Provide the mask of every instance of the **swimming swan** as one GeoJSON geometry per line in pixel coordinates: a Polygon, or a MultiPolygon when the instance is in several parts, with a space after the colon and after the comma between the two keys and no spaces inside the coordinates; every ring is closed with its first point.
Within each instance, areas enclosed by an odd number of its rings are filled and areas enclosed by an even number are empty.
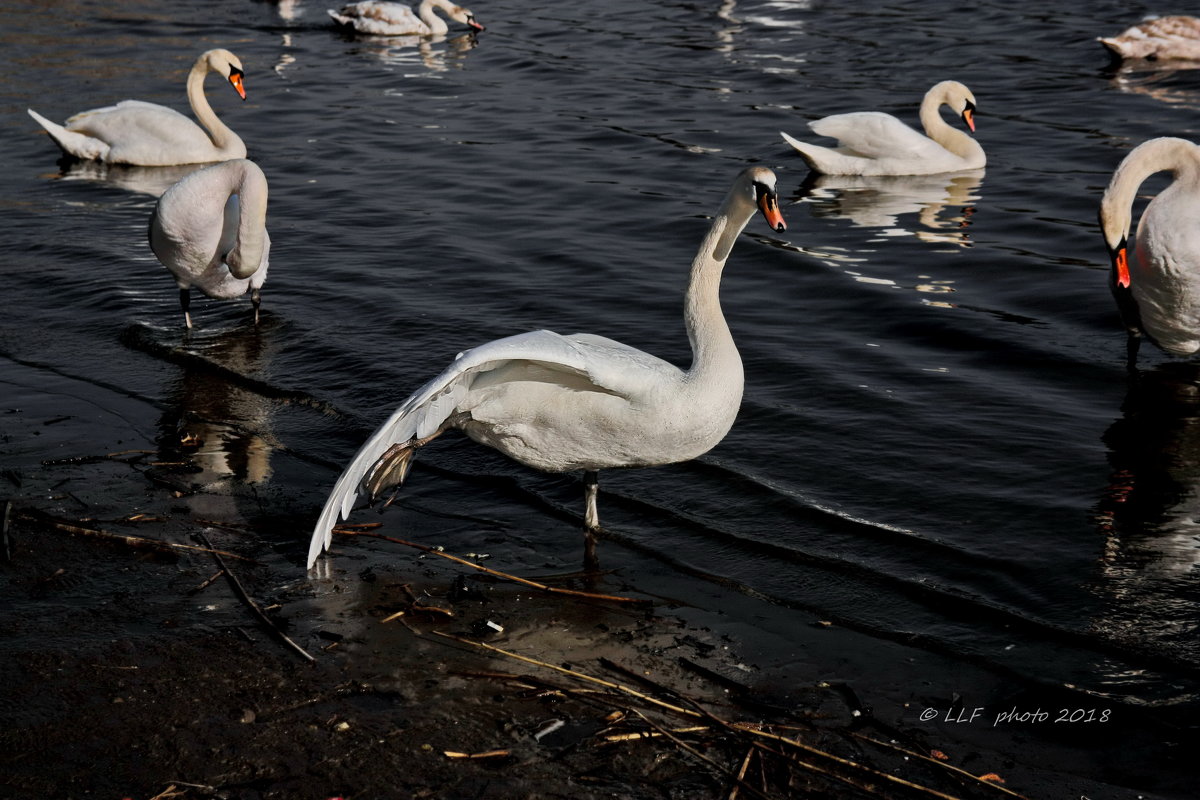
{"type": "Polygon", "coordinates": [[[115,105],[78,113],[67,120],[65,127],[52,122],[29,108],[28,113],[48,131],[65,154],[84,160],[98,160],[106,163],[148,166],[163,166],[220,161],[245,157],[247,152],[243,141],[219,120],[206,99],[203,86],[206,73],[215,72],[227,80],[244,100],[243,70],[240,60],[228,50],[214,49],[201,54],[192,67],[187,80],[187,93],[192,112],[203,128],[187,117],[166,106],[135,100],[124,100],[115,105]]]}
{"type": "Polygon", "coordinates": [[[1097,37],[1114,57],[1122,58],[1157,60],[1182,59],[1200,59],[1200,18],[1188,16],[1166,16],[1145,21],[1129,28],[1116,37],[1097,37]]]}
{"type": "Polygon", "coordinates": [[[1200,213],[1200,147],[1186,139],[1165,137],[1148,140],[1132,150],[1119,164],[1102,198],[1099,213],[1100,226],[1112,264],[1110,284],[1128,334],[1129,366],[1133,366],[1141,336],[1145,335],[1165,351],[1175,355],[1190,355],[1200,350],[1200,230],[1195,223],[1200,213]],[[1132,244],[1129,240],[1133,204],[1140,185],[1151,175],[1163,171],[1172,173],[1174,180],[1153,199],[1142,212],[1132,244]]]}
{"type": "Polygon", "coordinates": [[[231,299],[250,293],[257,325],[261,298],[261,289],[267,276],[270,241],[266,228],[268,185],[262,170],[250,160],[237,159],[206,167],[183,178],[162,195],[152,215],[149,232],[150,245],[158,260],[174,275],[180,290],[180,303],[187,327],[193,327],[189,311],[190,289],[194,286],[213,299],[231,299]]]}
{"type": "Polygon", "coordinates": [[[443,372],[412,394],[363,445],[339,477],[322,510],[313,531],[307,561],[309,569],[331,543],[333,525],[351,512],[360,490],[373,500],[385,489],[403,484],[416,450],[452,427],[528,466],[548,472],[583,470],[589,550],[599,523],[596,499],[598,469],[658,465],[693,459],[722,441],[739,411],[743,388],[743,365],[720,308],[719,285],[722,270],[735,241],[757,209],[777,232],[786,229],[778,204],[775,173],[754,166],[739,174],[695,256],[685,297],[684,317],[693,353],[693,363],[687,371],[654,356],[605,337],[581,333],[564,336],[543,329],[499,339],[459,354],[443,372]]]}
{"type": "Polygon", "coordinates": [[[956,81],[943,81],[932,87],[922,101],[919,116],[925,131],[923,135],[890,114],[879,112],[857,112],[830,116],[808,123],[816,134],[838,139],[838,147],[829,148],[802,142],[783,132],[782,137],[801,155],[811,168],[819,173],[841,175],[921,175],[981,168],[987,163],[982,146],[969,135],[948,125],[940,116],[940,107],[947,104],[962,118],[970,130],[974,131],[975,100],[968,87],[956,81]]]}
{"type": "Polygon", "coordinates": [[[449,29],[445,21],[433,11],[440,8],[452,20],[468,26],[477,31],[484,31],[484,26],[477,22],[472,11],[445,0],[422,0],[416,15],[408,5],[384,0],[365,0],[343,6],[338,12],[328,8],[327,13],[339,24],[352,27],[359,33],[378,35],[441,35],[447,33],[449,29]]]}

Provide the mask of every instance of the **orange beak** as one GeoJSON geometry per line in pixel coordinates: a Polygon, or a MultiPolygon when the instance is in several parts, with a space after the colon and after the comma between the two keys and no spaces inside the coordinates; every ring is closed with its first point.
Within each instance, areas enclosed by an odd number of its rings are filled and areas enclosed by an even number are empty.
{"type": "Polygon", "coordinates": [[[231,84],[238,93],[242,100],[246,100],[246,94],[243,82],[243,73],[233,69],[228,79],[231,84]]]}
{"type": "Polygon", "coordinates": [[[974,120],[974,110],[969,107],[962,112],[962,118],[972,132],[975,132],[976,128],[974,120]]]}
{"type": "Polygon", "coordinates": [[[772,194],[762,194],[759,198],[758,205],[764,217],[772,228],[778,232],[782,232],[786,230],[786,224],[779,208],[776,195],[772,194]]]}
{"type": "Polygon", "coordinates": [[[1113,259],[1116,272],[1117,285],[1123,288],[1129,288],[1131,281],[1128,265],[1127,254],[1127,247],[1121,246],[1115,253],[1113,259]]]}

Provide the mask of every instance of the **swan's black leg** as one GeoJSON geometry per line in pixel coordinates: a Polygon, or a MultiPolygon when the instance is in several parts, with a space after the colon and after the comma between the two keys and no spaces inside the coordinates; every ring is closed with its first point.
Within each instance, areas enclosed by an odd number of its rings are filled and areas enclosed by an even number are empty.
{"type": "Polygon", "coordinates": [[[259,325],[261,300],[261,291],[258,287],[251,290],[251,300],[254,310],[254,325],[259,325]]]}
{"type": "Polygon", "coordinates": [[[1130,372],[1136,372],[1136,363],[1141,341],[1141,337],[1135,333],[1130,333],[1127,338],[1127,370],[1130,372]]]}
{"type": "Polygon", "coordinates": [[[180,305],[185,318],[186,327],[191,330],[192,324],[189,311],[190,303],[190,290],[187,288],[181,288],[179,293],[180,305]]]}

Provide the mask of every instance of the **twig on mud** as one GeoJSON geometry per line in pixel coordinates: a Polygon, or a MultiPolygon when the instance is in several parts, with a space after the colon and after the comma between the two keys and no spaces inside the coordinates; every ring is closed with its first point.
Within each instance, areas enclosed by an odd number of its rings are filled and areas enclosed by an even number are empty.
{"type": "Polygon", "coordinates": [[[83,527],[40,512],[19,511],[13,516],[23,521],[39,524],[68,533],[86,536],[121,543],[131,547],[166,551],[181,550],[204,552],[219,554],[240,560],[253,562],[253,560],[236,554],[207,547],[174,543],[131,535],[114,533],[100,529],[83,527]]]}
{"type": "Polygon", "coordinates": [[[983,784],[995,790],[1023,800],[1030,800],[1027,797],[996,783],[986,780],[964,769],[940,760],[900,746],[896,744],[873,738],[851,730],[850,735],[861,740],[896,751],[910,757],[931,763],[964,777],[983,784]]]}
{"type": "Polygon", "coordinates": [[[644,722],[685,752],[702,761],[732,780],[739,786],[752,794],[765,800],[770,800],[769,796],[743,781],[728,769],[702,753],[692,746],[683,741],[654,722],[641,712],[634,708],[634,713],[644,722]]]}
{"type": "Polygon", "coordinates": [[[736,800],[739,789],[744,780],[753,756],[756,751],[752,745],[747,751],[746,755],[737,774],[737,780],[732,787],[727,797],[727,800],[736,800]]]}
{"type": "Polygon", "coordinates": [[[346,526],[334,526],[334,532],[348,536],[360,536],[377,539],[414,548],[428,554],[435,555],[496,577],[511,581],[550,593],[610,602],[638,604],[649,604],[649,600],[593,593],[554,587],[488,568],[449,554],[432,547],[409,541],[346,526]]]}
{"type": "Polygon", "coordinates": [[[502,749],[476,753],[469,753],[453,751],[443,751],[444,756],[451,759],[458,759],[475,760],[507,757],[511,755],[511,751],[506,749],[502,749]]]}
{"type": "Polygon", "coordinates": [[[219,569],[218,571],[199,585],[188,591],[188,595],[194,595],[205,589],[218,579],[225,573],[225,569],[219,569]]]}
{"type": "Polygon", "coordinates": [[[182,797],[187,794],[186,790],[178,790],[174,784],[172,784],[158,794],[148,800],[169,800],[172,798],[182,797]]]}
{"type": "Polygon", "coordinates": [[[208,547],[218,565],[225,574],[238,597],[248,606],[264,628],[271,634],[290,647],[298,654],[311,663],[315,661],[314,657],[301,647],[289,637],[275,626],[265,614],[249,596],[236,576],[225,564],[219,552],[212,548],[205,534],[198,530],[194,535],[208,547]]]}
{"type": "Polygon", "coordinates": [[[569,675],[582,680],[614,689],[665,709],[691,717],[703,717],[701,713],[659,700],[629,687],[592,676],[515,653],[481,642],[471,640],[438,631],[432,631],[435,635],[468,645],[500,654],[510,658],[569,675]]]}

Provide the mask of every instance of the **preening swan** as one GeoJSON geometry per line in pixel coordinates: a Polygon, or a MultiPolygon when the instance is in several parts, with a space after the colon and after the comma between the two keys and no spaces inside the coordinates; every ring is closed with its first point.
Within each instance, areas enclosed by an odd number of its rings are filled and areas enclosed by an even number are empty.
{"type": "Polygon", "coordinates": [[[684,305],[684,317],[694,357],[687,371],[647,353],[598,335],[579,333],[566,336],[543,330],[506,337],[459,354],[449,367],[410,396],[363,445],[339,477],[315,524],[308,555],[308,568],[331,543],[333,524],[349,515],[360,490],[372,500],[386,489],[403,483],[416,450],[452,427],[528,466],[548,472],[585,471],[586,526],[589,536],[599,528],[596,498],[598,469],[658,465],[693,459],[722,441],[738,413],[743,389],[743,365],[719,305],[719,283],[724,264],[736,240],[757,209],[777,232],[786,229],[778,204],[775,173],[754,166],[739,174],[694,258],[684,305]]]}
{"type": "Polygon", "coordinates": [[[1190,355],[1200,349],[1200,228],[1195,223],[1200,214],[1200,146],[1180,138],[1163,137],[1148,140],[1131,151],[1118,166],[1104,194],[1099,211],[1100,226],[1112,263],[1110,285],[1128,333],[1129,366],[1134,366],[1140,337],[1146,335],[1166,352],[1176,355],[1190,355]],[[1174,180],[1149,203],[1141,215],[1133,242],[1129,242],[1133,203],[1140,185],[1151,175],[1165,171],[1172,173],[1174,180]]]}
{"type": "Polygon", "coordinates": [[[973,132],[976,102],[969,88],[956,81],[943,81],[932,87],[922,101],[919,115],[926,135],[921,134],[892,115],[880,112],[857,112],[830,116],[808,123],[816,134],[838,139],[838,147],[830,148],[802,142],[783,132],[782,136],[804,159],[812,170],[826,174],[849,175],[922,175],[981,168],[987,163],[983,148],[971,136],[947,124],[940,115],[941,105],[949,105],[973,132]]]}
{"type": "Polygon", "coordinates": [[[220,161],[245,157],[247,152],[243,141],[215,115],[204,93],[204,80],[207,72],[216,72],[229,82],[244,101],[246,96],[241,61],[232,53],[221,48],[202,53],[192,67],[187,80],[187,93],[192,112],[203,128],[184,115],[166,106],[135,100],[124,100],[115,105],[78,113],[67,120],[65,127],[52,122],[28,108],[28,113],[47,130],[66,155],[85,160],[99,160],[107,163],[147,166],[163,166],[220,161]]]}
{"type": "Polygon", "coordinates": [[[1145,21],[1128,29],[1114,37],[1097,37],[1099,41],[1116,57],[1121,58],[1156,60],[1181,59],[1200,59],[1200,18],[1188,16],[1166,16],[1145,21]]]}
{"type": "Polygon", "coordinates": [[[439,8],[451,19],[478,31],[484,31],[484,26],[477,22],[471,11],[446,0],[422,0],[416,15],[409,6],[384,0],[364,0],[343,6],[339,11],[327,10],[328,14],[339,24],[352,27],[359,33],[378,35],[439,35],[447,33],[449,29],[445,21],[434,11],[439,8]]]}
{"type": "Polygon", "coordinates": [[[250,160],[238,159],[204,168],[185,177],[166,191],[159,200],[151,219],[149,234],[150,245],[158,260],[173,274],[180,289],[180,303],[187,327],[192,327],[189,309],[190,289],[194,286],[213,299],[231,299],[250,293],[257,325],[259,318],[260,292],[267,276],[270,241],[266,228],[268,185],[262,170],[250,160]]]}

